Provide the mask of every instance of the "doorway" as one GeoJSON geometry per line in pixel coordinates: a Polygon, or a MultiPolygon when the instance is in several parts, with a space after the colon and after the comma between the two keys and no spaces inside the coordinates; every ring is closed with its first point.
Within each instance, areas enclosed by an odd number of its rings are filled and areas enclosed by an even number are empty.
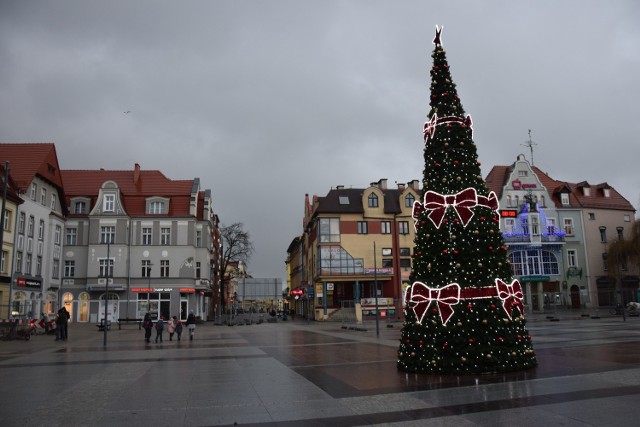
{"type": "Polygon", "coordinates": [[[571,308],[574,309],[578,309],[581,307],[580,300],[580,291],[578,286],[576,285],[572,285],[570,289],[571,303],[571,308]]]}

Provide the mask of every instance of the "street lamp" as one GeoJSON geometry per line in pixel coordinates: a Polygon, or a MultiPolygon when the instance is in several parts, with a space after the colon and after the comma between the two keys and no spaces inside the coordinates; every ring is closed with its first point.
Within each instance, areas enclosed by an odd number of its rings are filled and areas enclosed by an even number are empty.
{"type": "Polygon", "coordinates": [[[110,264],[111,266],[110,259],[110,254],[111,234],[106,234],[107,242],[107,250],[106,269],[105,274],[106,278],[105,293],[104,319],[103,323],[104,339],[103,344],[105,348],[107,345],[107,331],[108,329],[107,316],[109,297],[109,288],[110,264]]]}
{"type": "Polygon", "coordinates": [[[150,313],[150,303],[151,283],[151,269],[153,265],[150,261],[147,265],[147,276],[148,280],[147,299],[147,313],[150,313]]]}
{"type": "Polygon", "coordinates": [[[376,243],[374,240],[374,273],[375,295],[375,301],[376,323],[376,335],[379,339],[379,316],[378,293],[377,271],[376,248],[376,243]]]}

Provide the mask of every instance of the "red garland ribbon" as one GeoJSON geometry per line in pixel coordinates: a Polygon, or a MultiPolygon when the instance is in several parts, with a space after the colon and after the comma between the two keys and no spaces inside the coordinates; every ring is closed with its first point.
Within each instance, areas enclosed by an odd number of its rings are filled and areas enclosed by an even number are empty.
{"type": "Polygon", "coordinates": [[[477,194],[475,188],[468,188],[454,195],[442,195],[432,191],[427,191],[424,198],[424,209],[432,211],[428,215],[429,219],[433,222],[437,229],[440,227],[446,211],[449,206],[453,207],[465,227],[474,215],[471,209],[477,205],[477,194]]]}
{"type": "Polygon", "coordinates": [[[431,288],[421,282],[415,282],[407,291],[405,298],[406,303],[413,303],[410,307],[414,312],[421,323],[431,303],[435,300],[444,326],[453,314],[454,310],[452,306],[457,304],[464,300],[483,299],[497,297],[501,299],[503,308],[510,320],[514,308],[518,309],[524,317],[524,306],[522,302],[524,295],[521,285],[516,278],[509,285],[499,279],[495,279],[495,286],[468,288],[461,289],[457,283],[453,283],[441,288],[431,288]]]}
{"type": "Polygon", "coordinates": [[[435,135],[436,128],[438,125],[450,123],[458,123],[465,127],[472,128],[473,123],[470,115],[467,115],[464,119],[459,117],[453,116],[449,116],[438,118],[436,113],[434,113],[430,120],[425,123],[423,129],[424,139],[426,143],[428,138],[435,135]]]}
{"type": "MultiPolygon", "coordinates": [[[[427,215],[437,228],[439,228],[445,215],[446,210],[449,206],[453,207],[464,225],[466,226],[474,214],[471,210],[471,207],[480,206],[489,208],[496,212],[499,206],[495,192],[491,191],[488,196],[478,195],[475,189],[470,187],[457,194],[451,195],[442,195],[433,191],[429,191],[425,194],[424,203],[414,202],[412,210],[412,217],[416,222],[421,214],[428,210],[432,211],[427,215]]],[[[417,233],[417,223],[414,224],[417,233]]]]}

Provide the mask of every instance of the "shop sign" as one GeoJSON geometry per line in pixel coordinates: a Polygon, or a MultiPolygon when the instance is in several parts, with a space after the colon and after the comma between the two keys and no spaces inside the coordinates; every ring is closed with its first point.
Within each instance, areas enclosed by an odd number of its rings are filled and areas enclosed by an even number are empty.
{"type": "Polygon", "coordinates": [[[131,288],[131,292],[138,293],[146,293],[153,292],[153,289],[151,288],[131,288]]]}
{"type": "Polygon", "coordinates": [[[545,282],[550,281],[550,276],[538,275],[530,275],[526,276],[521,276],[520,281],[527,282],[545,282]]]}
{"type": "Polygon", "coordinates": [[[365,268],[364,270],[364,274],[371,275],[377,274],[384,275],[392,275],[393,273],[393,268],[375,268],[377,269],[371,268],[365,268]]]}
{"type": "Polygon", "coordinates": [[[184,293],[195,293],[195,288],[181,288],[180,287],[179,292],[184,293]]]}
{"type": "Polygon", "coordinates": [[[155,288],[154,287],[153,292],[171,292],[172,290],[172,288],[155,288]]]}
{"type": "Polygon", "coordinates": [[[41,288],[41,284],[38,280],[28,279],[24,277],[20,277],[16,279],[16,285],[17,287],[36,288],[41,288]]]}

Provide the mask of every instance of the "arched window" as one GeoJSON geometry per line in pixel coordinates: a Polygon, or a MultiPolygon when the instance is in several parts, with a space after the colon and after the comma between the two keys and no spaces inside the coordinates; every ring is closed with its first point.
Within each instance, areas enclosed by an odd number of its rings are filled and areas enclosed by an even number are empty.
{"type": "Polygon", "coordinates": [[[378,198],[376,194],[375,193],[371,193],[368,198],[368,206],[371,207],[378,207],[378,198]]]}
{"type": "Polygon", "coordinates": [[[79,309],[78,318],[78,322],[87,322],[89,319],[89,295],[87,292],[83,292],[78,295],[79,304],[78,311],[79,309]]]}
{"type": "Polygon", "coordinates": [[[63,304],[69,314],[71,320],[72,318],[73,320],[73,296],[71,293],[67,292],[63,294],[63,304]]]}
{"type": "Polygon", "coordinates": [[[405,207],[413,207],[413,205],[415,201],[415,197],[411,194],[407,194],[405,197],[405,207]]]}
{"type": "Polygon", "coordinates": [[[13,302],[12,315],[14,316],[22,314],[26,314],[26,306],[27,298],[26,293],[21,291],[17,291],[14,295],[13,302]]]}

